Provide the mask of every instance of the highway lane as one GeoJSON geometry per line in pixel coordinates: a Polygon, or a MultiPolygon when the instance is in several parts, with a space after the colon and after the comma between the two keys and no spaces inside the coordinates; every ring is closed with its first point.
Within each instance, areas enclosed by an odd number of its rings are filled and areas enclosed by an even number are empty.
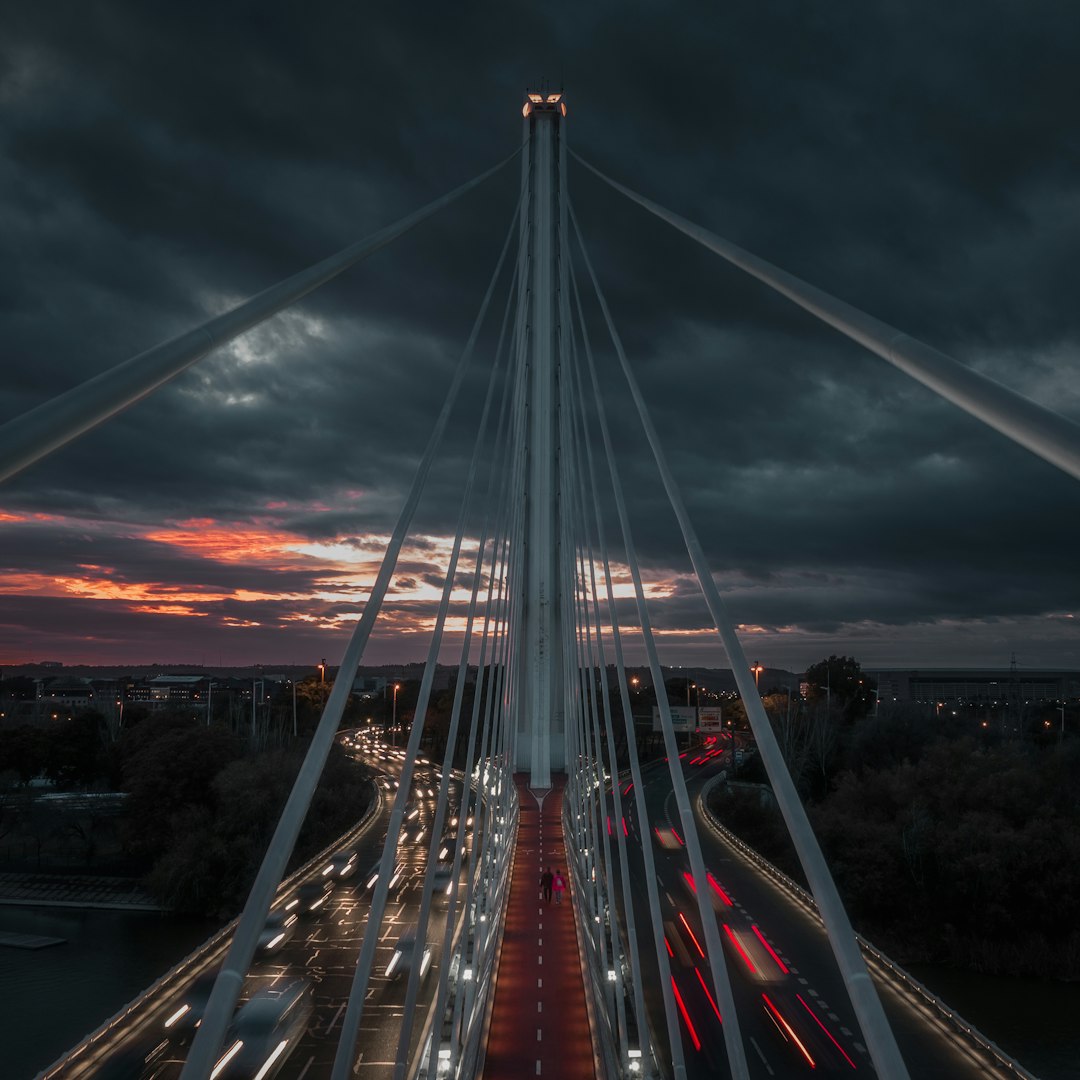
{"type": "MultiPolygon", "coordinates": [[[[329,1075],[370,905],[372,872],[380,857],[404,752],[367,743],[356,733],[343,733],[347,751],[381,771],[379,808],[363,829],[350,836],[347,848],[356,854],[347,879],[335,881],[341,868],[318,864],[308,876],[276,900],[273,911],[281,913],[286,932],[269,953],[261,950],[245,982],[240,1005],[262,990],[278,991],[302,979],[311,985],[310,1010],[267,1075],[299,1080],[329,1075]],[[299,900],[307,882],[335,882],[326,899],[299,900]]],[[[358,1076],[382,1080],[392,1075],[403,1011],[405,980],[400,963],[392,978],[386,975],[400,935],[417,920],[439,780],[438,767],[421,759],[415,770],[408,817],[396,858],[402,877],[387,906],[360,1031],[358,1076]]],[[[219,966],[227,942],[223,942],[179,984],[132,1015],[133,1022],[80,1061],[78,1066],[54,1075],[66,1077],[137,1078],[141,1080],[171,1080],[179,1075],[191,1032],[181,1032],[183,1017],[166,1030],[166,1022],[191,999],[187,988],[219,966]]],[[[421,988],[414,1016],[413,1048],[437,987],[445,909],[437,900],[432,906],[428,935],[432,961],[421,988]]],[[[462,785],[451,782],[448,823],[455,818],[462,785]]]]}
{"type": "MultiPolygon", "coordinates": [[[[706,866],[711,873],[711,900],[717,913],[752,1077],[763,1078],[811,1073],[818,1075],[875,1074],[824,931],[817,919],[711,829],[698,814],[698,824],[706,866]]],[[[700,951],[705,942],[687,875],[689,868],[666,763],[658,762],[643,771],[653,844],[674,982],[681,1002],[681,1026],[689,1076],[702,1078],[728,1074],[717,1008],[709,991],[708,966],[700,951]]],[[[913,1077],[928,1078],[1004,1075],[977,1057],[920,1004],[877,979],[885,1007],[913,1077]]],[[[642,889],[638,894],[637,923],[644,931],[640,944],[651,1027],[665,1047],[663,1009],[642,889]]],[[[731,757],[726,754],[692,766],[693,753],[683,763],[694,811],[700,789],[731,757]]],[[[640,834],[631,799],[624,799],[631,844],[632,874],[641,875],[640,834]]]]}

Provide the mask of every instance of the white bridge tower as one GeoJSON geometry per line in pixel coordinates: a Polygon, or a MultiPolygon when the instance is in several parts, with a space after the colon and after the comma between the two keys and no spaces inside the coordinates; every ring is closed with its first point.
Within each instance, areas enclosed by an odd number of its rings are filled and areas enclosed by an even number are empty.
{"type": "Polygon", "coordinates": [[[567,109],[561,93],[529,93],[523,107],[524,122],[522,239],[520,277],[526,329],[520,340],[519,369],[526,380],[525,438],[526,442],[524,557],[519,563],[522,578],[514,584],[521,603],[521,653],[517,656],[515,770],[529,772],[533,788],[549,788],[552,773],[566,770],[565,743],[563,628],[559,543],[562,507],[559,479],[560,378],[569,331],[566,171],[566,154],[563,132],[567,109]]]}

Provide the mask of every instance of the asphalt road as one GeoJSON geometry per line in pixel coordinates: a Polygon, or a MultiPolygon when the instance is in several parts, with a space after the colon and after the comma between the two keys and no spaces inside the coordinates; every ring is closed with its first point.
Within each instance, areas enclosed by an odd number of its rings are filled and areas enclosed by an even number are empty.
{"type": "MultiPolygon", "coordinates": [[[[356,852],[356,871],[346,880],[338,881],[327,899],[314,911],[300,914],[296,888],[276,900],[273,910],[296,916],[291,935],[269,954],[257,958],[245,982],[241,1004],[266,987],[277,990],[303,980],[310,984],[312,1009],[301,1034],[291,1040],[268,1075],[287,1080],[311,1080],[329,1075],[366,924],[372,890],[368,888],[370,872],[380,857],[401,764],[401,751],[364,748],[360,741],[350,750],[360,760],[381,770],[380,807],[362,829],[349,837],[348,847],[356,852]]],[[[359,1032],[356,1076],[378,1080],[389,1080],[393,1073],[406,990],[406,977],[397,971],[392,978],[385,975],[401,933],[417,920],[439,781],[437,766],[417,763],[409,801],[417,813],[408,817],[397,857],[403,880],[388,901],[359,1032]]],[[[167,1031],[164,1023],[184,1003],[187,985],[219,966],[225,945],[192,970],[182,989],[157,994],[132,1016],[132,1021],[61,1075],[66,1078],[94,1077],[101,1080],[172,1080],[180,1074],[190,1036],[167,1031]]],[[[413,1019],[412,1046],[414,1050],[437,987],[446,906],[436,901],[432,905],[427,936],[433,959],[421,986],[413,1019]]],[[[451,808],[459,802],[461,785],[453,780],[450,789],[451,808]]],[[[304,880],[324,880],[322,865],[304,880]]],[[[448,811],[446,829],[454,811],[448,811]]]]}
{"type": "MultiPolygon", "coordinates": [[[[700,766],[683,762],[688,789],[697,817],[705,864],[715,883],[711,888],[751,1075],[754,1080],[801,1075],[876,1075],[821,922],[711,828],[697,811],[697,796],[704,785],[731,757],[727,753],[700,766]]],[[[690,871],[667,765],[658,761],[642,770],[651,828],[646,839],[653,847],[673,977],[685,1010],[679,1022],[690,1080],[729,1076],[721,1025],[709,988],[708,964],[701,951],[705,943],[691,884],[683,876],[690,871]]],[[[875,980],[911,1076],[924,1080],[1004,1075],[984,1063],[923,1007],[888,983],[875,980]]],[[[661,1041],[660,1059],[670,1062],[654,947],[651,940],[645,890],[636,890],[639,943],[651,1029],[661,1041]]],[[[631,798],[624,798],[630,838],[631,877],[642,880],[641,835],[631,798]]]]}

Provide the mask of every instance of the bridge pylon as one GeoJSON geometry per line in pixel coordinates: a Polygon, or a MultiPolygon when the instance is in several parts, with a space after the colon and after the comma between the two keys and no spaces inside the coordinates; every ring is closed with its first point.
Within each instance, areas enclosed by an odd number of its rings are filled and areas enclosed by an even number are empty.
{"type": "Polygon", "coordinates": [[[566,193],[565,101],[561,92],[528,92],[522,108],[524,123],[522,178],[523,205],[519,273],[519,312],[524,332],[519,335],[517,372],[524,385],[523,435],[526,458],[523,526],[514,591],[520,605],[520,634],[513,686],[514,768],[529,774],[532,788],[547,789],[553,773],[566,770],[564,689],[566,684],[562,643],[565,615],[559,575],[559,541],[562,507],[559,473],[560,372],[566,370],[566,344],[569,338],[568,219],[566,193]]]}

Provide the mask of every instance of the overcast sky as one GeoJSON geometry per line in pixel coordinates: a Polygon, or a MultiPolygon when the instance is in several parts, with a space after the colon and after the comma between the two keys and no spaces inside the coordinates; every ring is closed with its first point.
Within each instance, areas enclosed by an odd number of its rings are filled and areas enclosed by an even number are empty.
{"type": "MultiPolygon", "coordinates": [[[[519,5],[6,4],[0,18],[1,422],[216,313],[441,194],[503,158],[520,141],[522,91],[542,81],[566,87],[568,137],[582,156],[661,203],[1071,418],[1080,420],[1080,6],[1062,2],[665,4],[519,5]]],[[[478,307],[517,199],[517,165],[282,316],[209,357],[156,395],[8,482],[0,493],[0,662],[299,663],[339,659],[478,307]]],[[[634,367],[749,656],[794,670],[836,651],[872,666],[987,666],[1080,667],[1080,486],[734,270],[570,165],[572,197],[634,367]]],[[[608,347],[598,343],[665,662],[725,666],[608,347]]],[[[484,381],[477,368],[455,422],[366,662],[422,659],[484,381]]]]}

